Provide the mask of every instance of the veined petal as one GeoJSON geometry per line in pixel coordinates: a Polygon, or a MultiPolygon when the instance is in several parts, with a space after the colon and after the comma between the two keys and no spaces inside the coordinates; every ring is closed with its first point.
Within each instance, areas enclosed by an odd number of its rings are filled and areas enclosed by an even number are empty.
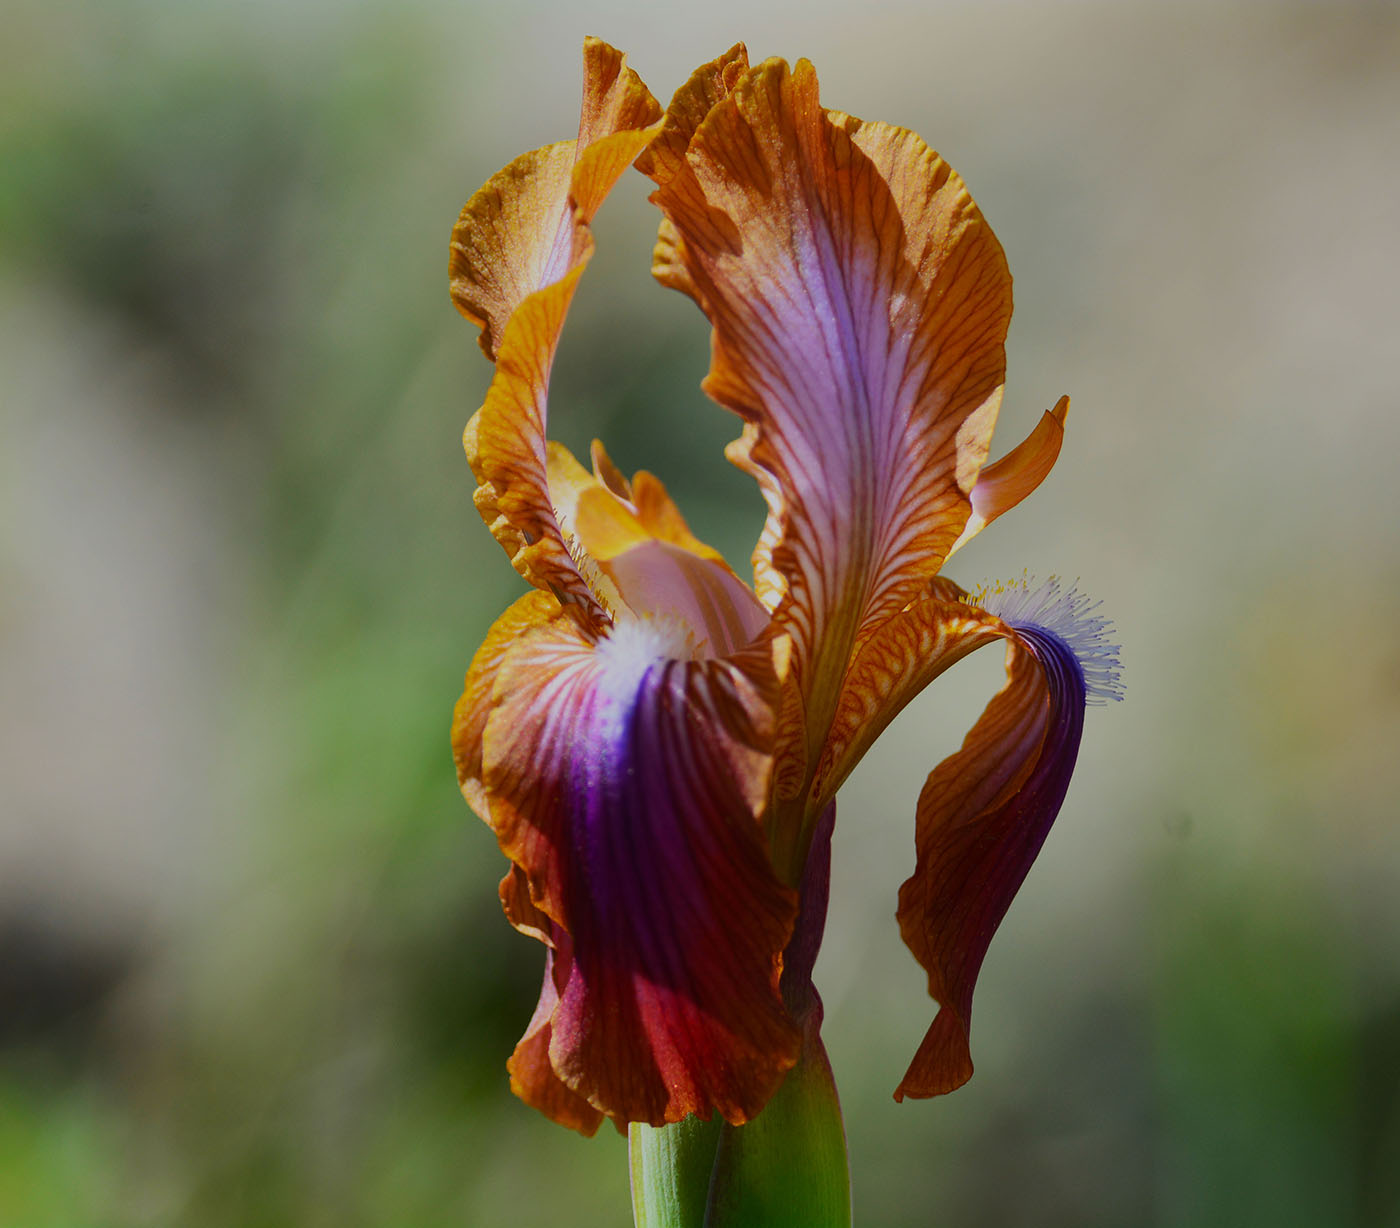
{"type": "Polygon", "coordinates": [[[596,623],[602,612],[573,563],[556,522],[546,474],[545,439],[548,383],[558,341],[574,289],[594,247],[588,223],[623,171],[658,130],[659,106],[618,51],[593,38],[585,43],[584,97],[578,138],[526,154],[497,174],[467,204],[454,228],[451,247],[451,291],[459,311],[482,326],[481,346],[498,366],[485,401],[466,429],[463,443],[477,481],[476,506],[521,573],[535,585],[578,607],[596,623]]]}
{"type": "Polygon", "coordinates": [[[812,797],[820,802],[833,797],[856,764],[900,711],[940,674],[973,651],[1007,634],[1004,626],[971,603],[967,593],[948,579],[939,576],[928,586],[928,595],[887,621],[862,646],[848,669],[829,736],[813,779],[812,797]]]}
{"type": "Polygon", "coordinates": [[[662,624],[622,619],[608,638],[597,639],[568,618],[558,618],[521,637],[500,663],[483,739],[482,782],[500,847],[522,872],[532,905],[572,940],[572,960],[555,962],[559,999],[549,1016],[551,1069],[572,1092],[615,1119],[659,1124],[716,1111],[737,1124],[758,1112],[796,1059],[800,1037],[779,996],[780,956],[793,928],[797,899],[773,874],[759,820],[767,798],[778,678],[771,645],[764,641],[728,659],[688,660],[662,624]]]}
{"type": "MultiPolygon", "coordinates": [[[[735,60],[709,72],[707,97],[726,90],[692,131],[684,163],[653,149],[654,198],[673,225],[663,279],[678,285],[677,260],[714,327],[713,357],[705,391],[746,420],[744,439],[731,455],[760,478],[770,517],[754,561],[759,592],[767,598],[770,571],[781,579],[777,621],[793,635],[796,676],[804,700],[809,753],[820,749],[850,655],[877,626],[909,603],[937,570],[968,519],[971,493],[986,456],[1003,384],[1005,335],[1011,311],[1010,279],[1000,247],[956,174],[911,132],[822,110],[811,64],[772,60],[740,72],[735,60]]],[[[683,135],[688,121],[674,106],[666,123],[683,135]]]]}
{"type": "Polygon", "coordinates": [[[1053,583],[1034,593],[1018,585],[993,598],[981,614],[990,628],[999,624],[1007,645],[1007,684],[992,700],[958,752],[939,765],[928,778],[918,802],[916,834],[917,866],[900,890],[898,916],[902,937],[927,973],[929,993],[941,1006],[894,1097],[925,1097],[949,1092],[967,1081],[973,1070],[968,1042],[974,986],[989,943],[1031,867],[1063,802],[1077,755],[1086,701],[1119,696],[1116,650],[1103,639],[1107,626],[1073,590],[1063,597],[1053,583]]]}
{"type": "Polygon", "coordinates": [[[494,361],[510,315],[536,290],[559,279],[574,262],[587,231],[575,223],[589,223],[609,191],[635,154],[619,161],[620,151],[638,139],[630,133],[650,133],[662,110],[636,73],[626,66],[626,55],[595,38],[585,39],[583,96],[578,137],[523,154],[491,179],[470,199],[454,226],[451,243],[450,286],[453,302],[463,315],[483,327],[481,346],[494,361]]]}

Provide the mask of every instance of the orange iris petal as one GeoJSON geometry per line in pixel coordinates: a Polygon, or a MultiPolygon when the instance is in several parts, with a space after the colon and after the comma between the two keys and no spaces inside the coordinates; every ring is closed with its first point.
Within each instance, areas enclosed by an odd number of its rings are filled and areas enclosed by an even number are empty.
{"type": "Polygon", "coordinates": [[[463,692],[454,709],[451,740],[459,784],[468,802],[483,820],[489,822],[489,800],[483,788],[481,752],[482,737],[490,711],[496,675],[506,654],[526,631],[547,622],[561,611],[558,602],[547,593],[533,590],[519,597],[495,622],[473,658],[465,677],[463,692]]]}
{"type": "Polygon", "coordinates": [[[1060,452],[1070,399],[1063,395],[1051,411],[1046,412],[1030,435],[1005,456],[983,468],[971,493],[972,514],[950,552],[957,550],[995,519],[1017,505],[1036,489],[1051,471],[1060,452]]]}
{"type": "Polygon", "coordinates": [[[1000,248],[959,178],[911,132],[822,110],[812,67],[773,60],[748,69],[741,54],[732,53],[699,72],[673,103],[658,140],[640,164],[660,185],[653,197],[672,224],[658,249],[657,275],[696,297],[714,325],[713,360],[705,391],[746,420],[745,433],[731,455],[760,480],[770,516],[755,557],[758,593],[782,595],[776,618],[794,639],[794,661],[809,754],[821,747],[850,655],[879,625],[906,605],[938,569],[970,514],[969,496],[986,456],[1004,378],[1004,340],[1011,309],[1010,280],[1000,248]]]}
{"type": "Polygon", "coordinates": [[[622,172],[653,136],[661,110],[622,54],[593,38],[585,44],[584,99],[578,139],[526,154],[495,176],[467,203],[452,234],[451,296],[461,312],[482,326],[481,346],[498,366],[484,404],[465,430],[464,445],[479,485],[474,501],[483,517],[525,578],[599,619],[602,612],[570,556],[554,514],[546,470],[545,436],[549,377],[564,319],[578,280],[594,249],[588,223],[622,172]]]}

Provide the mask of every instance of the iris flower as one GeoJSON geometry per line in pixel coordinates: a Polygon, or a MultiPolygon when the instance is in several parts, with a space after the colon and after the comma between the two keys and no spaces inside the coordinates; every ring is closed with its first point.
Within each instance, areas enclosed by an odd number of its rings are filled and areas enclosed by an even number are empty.
{"type": "Polygon", "coordinates": [[[899,893],[898,924],[940,1005],[895,1097],[946,1093],[970,1077],[969,1030],[974,983],[989,943],[1058,813],[1077,753],[1086,699],[1116,693],[1116,656],[1082,596],[1016,583],[973,596],[939,574],[949,556],[1043,481],[1060,451],[1067,398],[1000,461],[987,463],[1004,381],[1012,286],[1002,250],[959,177],[911,131],[823,109],[811,64],[749,63],[742,44],[696,71],[664,112],[618,51],[589,40],[578,137],[519,156],[468,201],[451,236],[451,296],[496,367],[486,400],[464,433],[480,513],[530,587],[495,623],[471,663],[453,721],[453,748],[462,789],[510,862],[500,893],[509,922],[546,947],[540,1005],[508,1064],[514,1092],[556,1121],[591,1134],[603,1120],[659,1126],[693,1115],[741,1124],[759,1114],[800,1058],[823,1063],[811,971],[820,939],[835,793],[880,732],[937,674],[982,645],[1004,645],[1007,679],[955,754],[933,770],[916,804],[916,868],[899,893]],[[749,585],[691,531],[659,479],[644,471],[627,480],[595,442],[589,469],[545,435],[550,368],[571,299],[593,251],[590,221],[629,164],[653,179],[661,219],[653,275],[695,301],[714,331],[706,394],[743,420],[728,458],[755,479],[768,507],[749,585]]]}

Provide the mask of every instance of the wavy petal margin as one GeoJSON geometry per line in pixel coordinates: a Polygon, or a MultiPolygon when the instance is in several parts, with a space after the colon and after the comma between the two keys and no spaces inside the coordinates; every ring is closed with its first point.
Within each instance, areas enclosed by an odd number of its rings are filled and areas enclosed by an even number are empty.
{"type": "Polygon", "coordinates": [[[911,132],[822,110],[812,65],[771,60],[750,69],[732,52],[698,74],[673,105],[651,157],[640,164],[660,185],[652,197],[672,224],[658,250],[657,274],[696,298],[715,327],[707,393],[746,420],[745,435],[730,455],[759,478],[770,519],[755,556],[756,590],[767,601],[773,572],[781,578],[778,620],[793,637],[796,675],[804,700],[809,753],[820,747],[850,655],[878,625],[907,605],[936,572],[969,518],[971,492],[984,462],[1002,391],[1005,335],[1011,312],[1010,278],[999,246],[958,176],[911,132]],[[693,125],[683,162],[673,151],[693,125]],[[700,103],[715,99],[697,124],[700,103]]]}
{"type": "Polygon", "coordinates": [[[543,983],[539,1002],[528,1027],[507,1063],[512,1091],[523,1101],[555,1121],[589,1137],[595,1134],[605,1115],[562,1081],[554,1070],[549,1055],[553,1037],[553,1022],[561,987],[568,985],[573,968],[571,943],[567,934],[555,926],[551,948],[547,950],[543,983]]]}
{"type": "MultiPolygon", "coordinates": [[[[540,1036],[547,1021],[549,1066],[568,1091],[614,1119],[661,1125],[692,1113],[741,1123],[759,1112],[796,1059],[801,1038],[778,993],[781,955],[793,929],[797,897],[773,875],[759,819],[767,798],[778,674],[772,645],[764,642],[727,660],[678,660],[662,626],[623,620],[608,639],[595,640],[570,619],[558,618],[523,635],[500,661],[482,739],[481,780],[500,847],[522,872],[534,919],[513,908],[519,929],[546,918],[572,941],[571,956],[553,963],[558,1000],[525,1040],[540,1036]]],[[[558,1092],[534,1065],[537,1106],[553,1114],[558,1092]]]]}
{"type": "Polygon", "coordinates": [[[821,760],[813,778],[812,797],[821,801],[833,798],[849,773],[903,708],[939,675],[973,651],[1005,636],[1005,626],[976,607],[963,589],[941,576],[929,583],[928,594],[886,622],[857,652],[848,670],[821,760]]]}
{"type": "Polygon", "coordinates": [[[660,107],[619,51],[594,38],[584,46],[584,89],[578,138],[523,155],[495,176],[468,201],[452,233],[450,270],[452,299],[461,312],[483,328],[479,344],[498,367],[483,405],[465,429],[464,446],[477,481],[476,506],[516,567],[532,584],[583,610],[596,623],[603,613],[571,558],[554,515],[547,476],[545,441],[549,376],[563,323],[575,288],[594,248],[589,222],[624,170],[659,130],[660,107]]]}
{"type": "Polygon", "coordinates": [[[988,946],[1036,858],[1063,803],[1078,753],[1086,703],[1093,698],[1119,698],[1116,650],[1103,639],[1107,626],[1073,590],[1063,598],[1052,584],[1036,593],[1016,585],[991,603],[1007,621],[982,611],[989,628],[999,624],[1007,645],[1007,683],[987,707],[961,748],[931,772],[918,801],[916,828],[917,866],[899,892],[898,918],[903,939],[928,974],[928,989],[941,1005],[894,1097],[942,1095],[964,1084],[973,1072],[969,1043],[973,990],[988,946]]]}
{"type": "Polygon", "coordinates": [[[451,730],[451,741],[459,785],[467,801],[482,820],[489,823],[489,801],[482,780],[482,738],[491,709],[494,686],[501,663],[523,634],[552,620],[562,611],[559,603],[549,594],[533,589],[519,597],[495,622],[475,654],[466,673],[462,694],[455,705],[451,730]]]}

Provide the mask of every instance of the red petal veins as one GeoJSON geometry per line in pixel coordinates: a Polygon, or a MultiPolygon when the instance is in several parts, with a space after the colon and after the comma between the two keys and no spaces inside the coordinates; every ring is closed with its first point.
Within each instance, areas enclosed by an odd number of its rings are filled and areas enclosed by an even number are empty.
{"type": "Polygon", "coordinates": [[[653,197],[673,225],[662,270],[671,284],[681,284],[677,261],[714,326],[713,359],[705,390],[748,424],[733,457],[759,479],[770,517],[755,558],[758,593],[766,602],[779,576],[777,619],[794,640],[794,663],[812,767],[835,708],[841,680],[852,654],[879,625],[909,603],[938,569],[970,514],[969,496],[986,456],[1004,379],[1004,340],[1011,309],[1010,280],[1000,248],[959,178],[911,132],[822,110],[811,65],[770,61],[745,71],[737,58],[706,67],[672,109],[646,168],[660,185],[653,197]],[[689,131],[684,161],[675,152],[689,131]],[[696,123],[700,102],[711,109],[696,123]]]}
{"type": "Polygon", "coordinates": [[[558,602],[548,593],[532,590],[519,598],[498,618],[474,656],[466,674],[463,691],[455,706],[451,731],[451,740],[459,784],[468,802],[483,820],[489,822],[489,803],[482,784],[482,738],[491,708],[496,676],[506,655],[524,633],[559,616],[561,610],[558,602]]]}

